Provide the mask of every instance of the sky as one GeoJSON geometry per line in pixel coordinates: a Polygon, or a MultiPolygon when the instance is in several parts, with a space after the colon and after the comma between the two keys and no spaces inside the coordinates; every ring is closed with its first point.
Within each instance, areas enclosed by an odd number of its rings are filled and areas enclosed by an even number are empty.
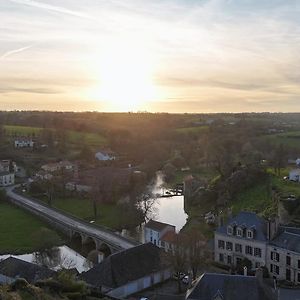
{"type": "Polygon", "coordinates": [[[0,0],[0,110],[108,111],[212,112],[245,112],[276,111],[289,112],[300,111],[300,1],[294,0],[109,0],[0,0]]]}

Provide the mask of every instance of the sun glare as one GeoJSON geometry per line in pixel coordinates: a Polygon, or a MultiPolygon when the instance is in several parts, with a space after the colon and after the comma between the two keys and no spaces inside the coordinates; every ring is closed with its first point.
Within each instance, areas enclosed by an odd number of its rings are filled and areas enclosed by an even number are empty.
{"type": "Polygon", "coordinates": [[[153,82],[153,69],[154,65],[150,55],[142,49],[133,47],[115,46],[101,53],[100,57],[95,60],[93,67],[97,74],[97,78],[99,78],[99,84],[91,90],[91,95],[92,97],[103,104],[105,110],[114,111],[135,111],[145,109],[145,103],[156,98],[157,94],[157,90],[153,82]]]}

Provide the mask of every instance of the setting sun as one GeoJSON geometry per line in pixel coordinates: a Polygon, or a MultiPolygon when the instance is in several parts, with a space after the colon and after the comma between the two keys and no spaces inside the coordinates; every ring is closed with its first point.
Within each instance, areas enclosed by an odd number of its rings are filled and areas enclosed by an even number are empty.
{"type": "Polygon", "coordinates": [[[99,82],[97,86],[93,87],[89,93],[92,98],[103,103],[106,109],[112,111],[135,111],[145,109],[144,105],[148,101],[155,99],[157,95],[157,89],[153,83],[153,61],[150,56],[144,49],[133,47],[124,47],[124,45],[114,45],[101,53],[101,59],[95,59],[93,67],[94,71],[99,82]]]}

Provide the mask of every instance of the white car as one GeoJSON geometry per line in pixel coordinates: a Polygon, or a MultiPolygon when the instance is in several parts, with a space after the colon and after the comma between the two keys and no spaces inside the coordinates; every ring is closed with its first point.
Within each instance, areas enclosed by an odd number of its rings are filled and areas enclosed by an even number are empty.
{"type": "Polygon", "coordinates": [[[190,275],[187,275],[182,278],[182,282],[185,284],[189,284],[190,279],[189,276],[190,275]]]}

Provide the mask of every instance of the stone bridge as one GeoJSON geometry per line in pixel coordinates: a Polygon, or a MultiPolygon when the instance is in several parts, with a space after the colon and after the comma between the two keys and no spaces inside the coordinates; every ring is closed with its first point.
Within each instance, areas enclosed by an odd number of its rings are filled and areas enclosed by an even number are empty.
{"type": "Polygon", "coordinates": [[[68,235],[70,239],[76,241],[89,248],[89,250],[95,249],[101,251],[106,256],[110,255],[111,253],[130,248],[139,245],[140,243],[132,239],[124,237],[107,228],[89,223],[68,214],[57,209],[50,207],[39,201],[17,193],[14,190],[15,186],[6,188],[7,195],[10,201],[16,205],[34,214],[48,222],[53,227],[54,227],[68,235]]]}

